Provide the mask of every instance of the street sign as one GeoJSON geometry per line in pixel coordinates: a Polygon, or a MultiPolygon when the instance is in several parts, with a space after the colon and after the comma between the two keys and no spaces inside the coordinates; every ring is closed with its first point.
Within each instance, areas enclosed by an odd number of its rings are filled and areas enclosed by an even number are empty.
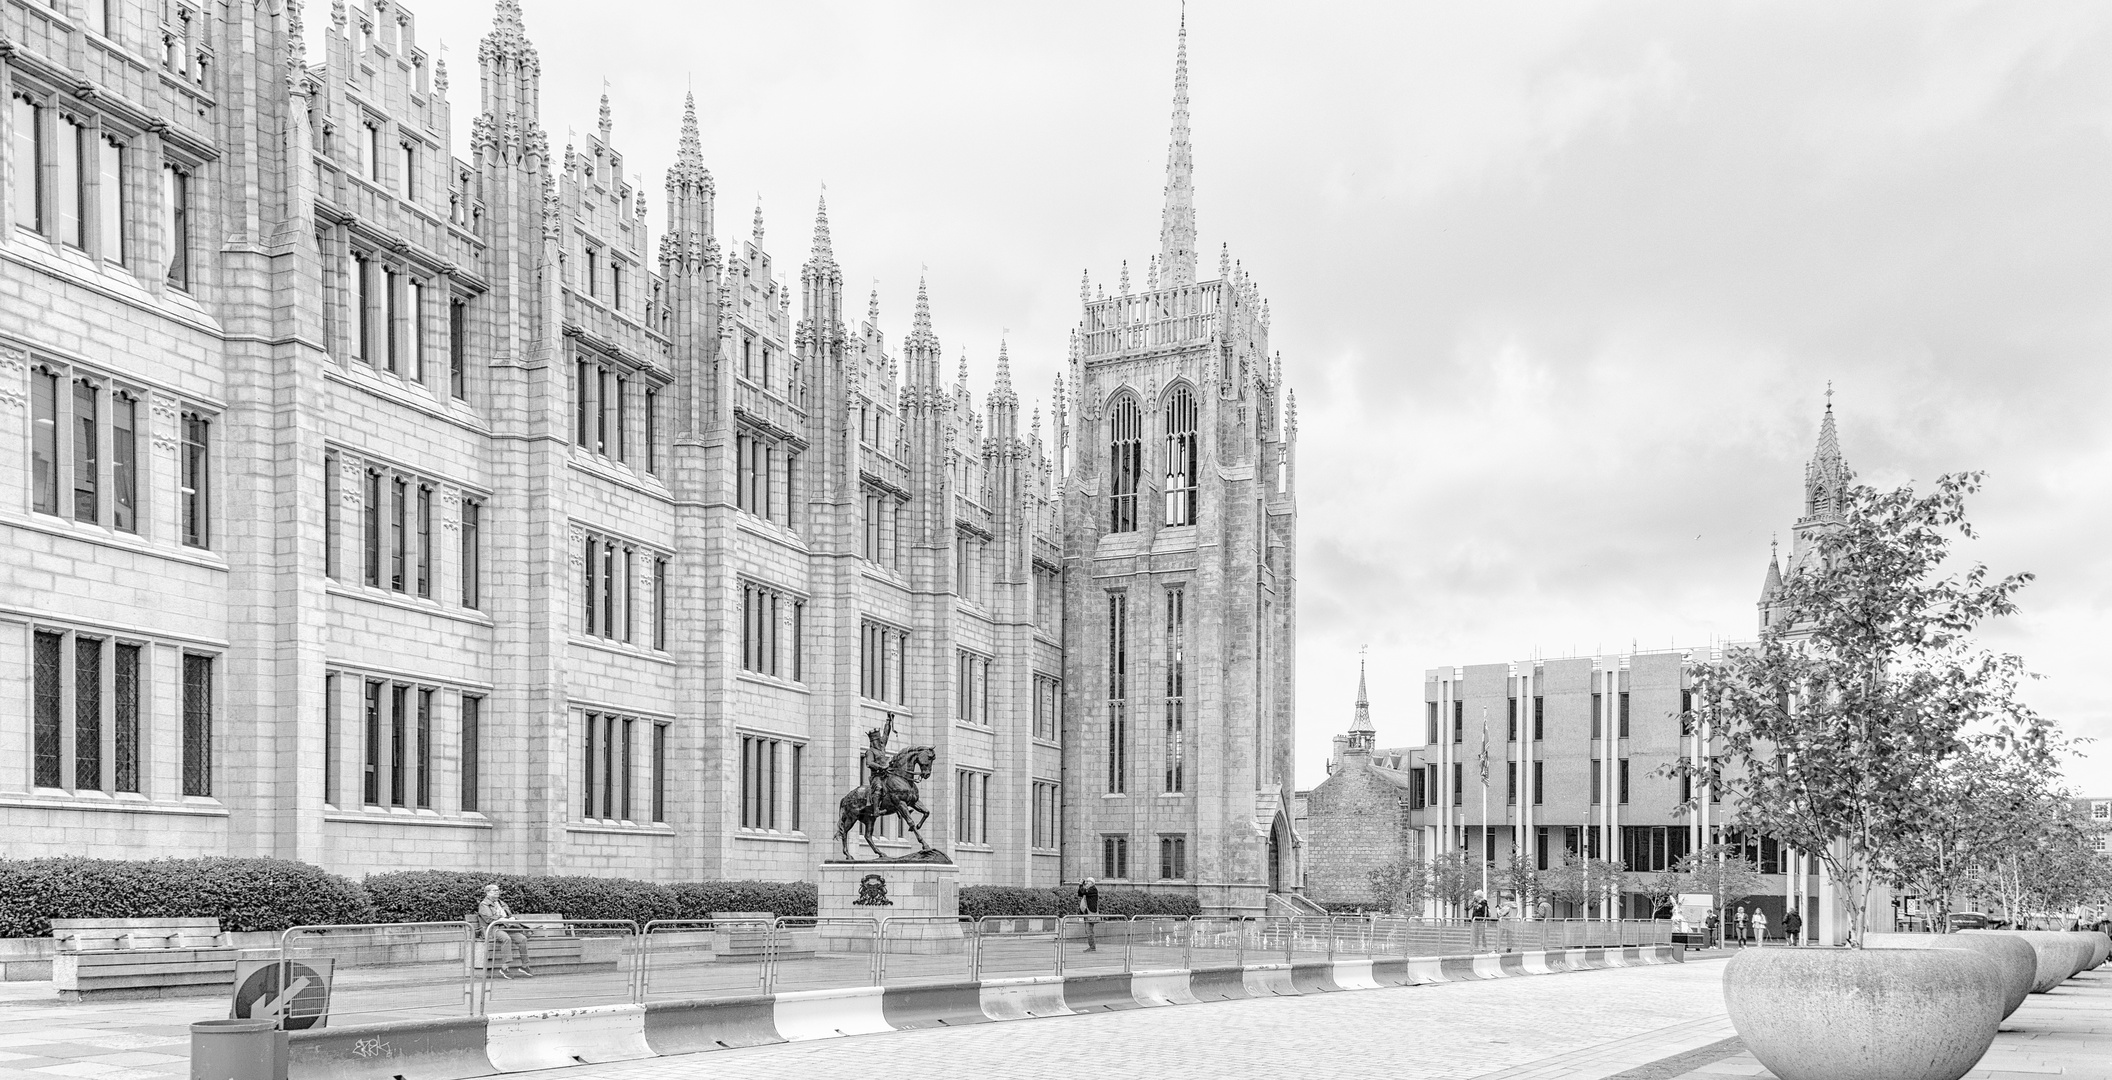
{"type": "Polygon", "coordinates": [[[310,957],[299,960],[238,960],[235,973],[232,1019],[277,1019],[284,1031],[326,1027],[331,974],[334,968],[334,957],[310,957]]]}

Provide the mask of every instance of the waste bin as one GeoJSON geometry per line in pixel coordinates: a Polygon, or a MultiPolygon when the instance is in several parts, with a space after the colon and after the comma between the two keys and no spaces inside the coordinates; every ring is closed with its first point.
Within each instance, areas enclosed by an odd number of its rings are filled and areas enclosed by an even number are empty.
{"type": "Polygon", "coordinates": [[[287,1037],[272,1020],[227,1019],[195,1022],[191,1024],[190,1080],[287,1080],[287,1037]]]}

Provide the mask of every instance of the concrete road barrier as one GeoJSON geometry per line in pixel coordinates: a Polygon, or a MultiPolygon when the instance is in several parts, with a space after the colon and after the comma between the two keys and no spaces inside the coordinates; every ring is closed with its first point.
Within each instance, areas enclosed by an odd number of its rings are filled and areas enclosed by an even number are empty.
{"type": "Polygon", "coordinates": [[[646,1003],[643,1029],[648,1044],[658,1057],[785,1042],[774,1025],[774,999],[768,995],[732,999],[646,1003]]]}
{"type": "Polygon", "coordinates": [[[386,1080],[399,1075],[406,1080],[464,1080],[498,1073],[487,1053],[487,1023],[485,1017],[461,1017],[436,1020],[413,1020],[289,1032],[289,1075],[309,1080],[386,1080]]]}
{"type": "Polygon", "coordinates": [[[1064,978],[1060,976],[1030,977],[986,980],[981,984],[979,993],[982,1010],[991,1020],[1011,1020],[1072,1014],[1063,997],[1064,978]]]}
{"type": "Polygon", "coordinates": [[[883,1012],[882,987],[857,987],[852,988],[786,992],[776,995],[773,1022],[778,1034],[790,1042],[891,1031],[883,1012]]]}
{"type": "Polygon", "coordinates": [[[629,1004],[488,1015],[486,1052],[497,1072],[519,1072],[656,1057],[644,1034],[644,1005],[629,1004]]]}

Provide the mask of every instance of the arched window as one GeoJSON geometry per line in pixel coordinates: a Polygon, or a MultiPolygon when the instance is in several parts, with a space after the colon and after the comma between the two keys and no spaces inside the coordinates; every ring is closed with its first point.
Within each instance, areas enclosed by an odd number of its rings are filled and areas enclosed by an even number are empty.
{"type": "Polygon", "coordinates": [[[1194,398],[1186,386],[1176,388],[1168,400],[1165,411],[1166,452],[1165,511],[1164,524],[1171,526],[1194,525],[1197,517],[1197,409],[1194,398]]]}
{"type": "Polygon", "coordinates": [[[1143,471],[1142,442],[1142,413],[1134,398],[1124,393],[1114,404],[1110,411],[1111,527],[1113,532],[1134,532],[1138,525],[1138,497],[1143,471]]]}

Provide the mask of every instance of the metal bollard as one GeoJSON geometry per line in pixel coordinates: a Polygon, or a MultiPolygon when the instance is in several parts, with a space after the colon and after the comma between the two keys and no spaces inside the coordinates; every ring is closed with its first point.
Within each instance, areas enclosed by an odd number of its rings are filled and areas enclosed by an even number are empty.
{"type": "Polygon", "coordinates": [[[288,1037],[270,1020],[226,1019],[195,1022],[191,1024],[190,1080],[286,1080],[288,1069],[288,1037]]]}

